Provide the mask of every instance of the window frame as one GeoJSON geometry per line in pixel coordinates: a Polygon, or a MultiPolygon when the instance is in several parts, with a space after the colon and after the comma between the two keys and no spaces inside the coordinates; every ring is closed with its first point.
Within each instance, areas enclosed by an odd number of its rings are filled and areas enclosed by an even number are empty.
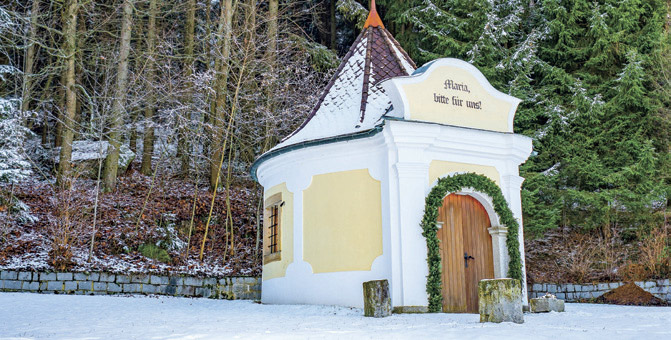
{"type": "Polygon", "coordinates": [[[277,193],[267,198],[264,203],[263,243],[263,263],[265,264],[281,260],[282,240],[282,213],[284,202],[282,199],[282,193],[277,193]]]}

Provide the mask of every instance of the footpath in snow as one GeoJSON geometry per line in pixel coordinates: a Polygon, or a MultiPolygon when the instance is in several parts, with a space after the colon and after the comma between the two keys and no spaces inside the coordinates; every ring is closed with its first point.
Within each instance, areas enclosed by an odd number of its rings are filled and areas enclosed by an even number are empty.
{"type": "Polygon", "coordinates": [[[639,307],[585,304],[566,304],[566,313],[525,314],[525,324],[480,324],[478,314],[408,314],[379,319],[363,317],[361,309],[325,306],[287,305],[263,305],[248,301],[237,301],[141,296],[94,296],[48,295],[25,293],[0,293],[0,339],[348,339],[590,339],[671,339],[671,307],[639,307]]]}

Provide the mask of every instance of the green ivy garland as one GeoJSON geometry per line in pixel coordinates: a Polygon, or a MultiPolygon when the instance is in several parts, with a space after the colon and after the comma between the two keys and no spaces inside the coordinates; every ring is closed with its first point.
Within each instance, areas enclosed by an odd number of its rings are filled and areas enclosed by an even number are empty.
{"type": "Polygon", "coordinates": [[[513,215],[500,189],[495,182],[484,176],[473,173],[466,173],[448,177],[440,178],[425,200],[425,211],[421,224],[427,245],[427,259],[429,271],[427,278],[427,291],[429,299],[429,312],[440,312],[442,308],[441,277],[441,260],[437,228],[438,209],[442,206],[443,199],[446,194],[460,191],[464,188],[470,188],[488,195],[493,199],[494,209],[498,216],[502,225],[508,228],[506,243],[510,260],[508,268],[508,277],[522,281],[522,270],[518,239],[519,231],[519,225],[513,215]]]}

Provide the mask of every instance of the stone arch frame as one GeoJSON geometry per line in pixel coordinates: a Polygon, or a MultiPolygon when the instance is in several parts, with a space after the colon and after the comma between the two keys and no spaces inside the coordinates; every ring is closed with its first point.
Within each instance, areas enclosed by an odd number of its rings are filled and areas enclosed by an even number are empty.
{"type": "MultiPolygon", "coordinates": [[[[473,173],[465,173],[440,178],[430,191],[425,200],[425,209],[421,224],[427,245],[427,261],[429,272],[426,285],[430,312],[440,312],[442,308],[441,278],[442,268],[442,261],[439,248],[439,241],[436,234],[438,227],[436,222],[438,215],[438,207],[442,205],[443,198],[450,193],[456,193],[475,194],[474,198],[479,198],[483,199],[487,196],[492,199],[492,207],[499,221],[498,228],[489,228],[493,238],[496,234],[499,240],[505,234],[505,246],[508,256],[508,267],[506,271],[508,277],[522,281],[522,268],[518,237],[519,231],[519,225],[501,191],[497,184],[487,177],[473,173]]],[[[500,274],[502,268],[498,268],[500,274]]]]}

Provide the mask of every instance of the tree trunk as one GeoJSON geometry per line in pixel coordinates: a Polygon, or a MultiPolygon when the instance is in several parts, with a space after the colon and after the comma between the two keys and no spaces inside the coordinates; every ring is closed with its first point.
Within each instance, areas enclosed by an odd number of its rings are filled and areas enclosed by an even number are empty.
{"type": "Polygon", "coordinates": [[[337,36],[336,29],[337,25],[336,16],[336,0],[331,0],[330,3],[330,47],[333,51],[337,51],[337,36]]]}
{"type": "MultiPolygon", "coordinates": [[[[267,27],[267,35],[268,43],[265,58],[267,62],[268,68],[267,74],[271,77],[275,76],[278,33],[278,12],[279,0],[270,0],[269,3],[267,27]]],[[[262,150],[264,152],[268,150],[274,143],[273,135],[271,132],[274,128],[272,119],[266,116],[264,127],[264,144],[262,150]]],[[[275,79],[271,79],[265,89],[266,107],[266,112],[271,113],[274,109],[274,89],[275,79]]]]}
{"type": "MultiPolygon", "coordinates": [[[[189,0],[187,10],[185,30],[185,45],[184,56],[185,60],[184,64],[185,76],[188,88],[186,94],[185,103],[191,103],[191,99],[193,95],[193,89],[194,85],[192,80],[194,63],[194,46],[195,24],[196,0],[189,0]]],[[[188,133],[191,120],[191,110],[187,110],[184,118],[180,125],[178,120],[178,142],[177,155],[180,162],[180,169],[181,175],[185,178],[189,176],[190,154],[190,144],[188,139],[189,133],[188,133]]]]}
{"type": "Polygon", "coordinates": [[[131,151],[135,154],[137,154],[137,142],[138,136],[136,124],[137,124],[137,120],[139,115],[139,110],[135,109],[134,109],[131,114],[131,120],[129,136],[129,147],[131,151]]]}
{"type": "Polygon", "coordinates": [[[214,115],[211,122],[214,129],[213,134],[213,141],[211,145],[210,174],[210,189],[215,192],[218,181],[217,179],[220,174],[219,168],[223,154],[222,146],[223,142],[223,122],[225,117],[227,84],[230,68],[229,62],[231,45],[232,29],[232,19],[233,13],[232,0],[225,0],[221,9],[220,22],[220,30],[223,34],[219,35],[221,55],[217,59],[221,61],[217,70],[215,90],[215,102],[214,115]]]}
{"type": "Polygon", "coordinates": [[[115,94],[113,100],[111,114],[111,121],[109,133],[109,137],[110,149],[105,160],[103,178],[104,186],[104,190],[108,192],[114,190],[116,184],[119,156],[121,128],[123,120],[123,113],[127,88],[128,66],[128,59],[130,48],[130,42],[132,26],[132,20],[133,0],[124,0],[122,7],[122,24],[120,38],[121,39],[119,52],[115,90],[115,94]]]}
{"type": "Polygon", "coordinates": [[[72,143],[74,134],[73,127],[76,111],[75,74],[76,31],[77,25],[77,15],[78,5],[77,0],[68,0],[66,3],[63,20],[63,50],[65,69],[62,76],[64,88],[65,106],[65,110],[61,124],[61,148],[59,158],[59,164],[57,174],[57,185],[61,187],[66,185],[68,178],[70,177],[71,167],[72,143]]]}
{"type": "Polygon", "coordinates": [[[26,44],[28,45],[25,58],[25,63],[23,77],[23,88],[22,95],[21,112],[24,113],[29,110],[31,96],[32,94],[32,85],[33,69],[36,51],[36,45],[33,41],[36,39],[37,21],[39,14],[39,0],[33,0],[30,15],[30,25],[29,32],[26,44]]]}
{"type": "Polygon", "coordinates": [[[154,150],[154,128],[153,126],[155,113],[156,99],[155,91],[153,90],[156,74],[156,53],[155,49],[156,43],[156,27],[157,5],[157,0],[150,0],[149,5],[149,15],[147,37],[147,65],[146,88],[149,89],[144,115],[145,120],[142,161],[140,170],[143,175],[150,175],[152,172],[152,158],[154,150]]]}

